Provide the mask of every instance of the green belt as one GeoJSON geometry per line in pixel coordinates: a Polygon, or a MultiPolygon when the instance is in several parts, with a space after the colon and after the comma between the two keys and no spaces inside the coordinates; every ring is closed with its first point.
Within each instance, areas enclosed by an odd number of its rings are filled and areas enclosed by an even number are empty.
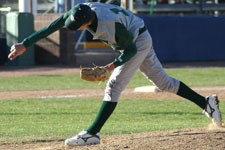
{"type": "Polygon", "coordinates": [[[141,34],[147,30],[146,26],[143,27],[139,29],[139,34],[137,35],[140,35],[141,34]]]}

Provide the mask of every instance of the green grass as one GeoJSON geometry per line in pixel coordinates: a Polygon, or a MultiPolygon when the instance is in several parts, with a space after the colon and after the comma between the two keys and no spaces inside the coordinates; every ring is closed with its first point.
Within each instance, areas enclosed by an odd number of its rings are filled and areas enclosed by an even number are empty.
{"type": "MultiPolygon", "coordinates": [[[[0,118],[1,122],[0,131],[0,143],[13,142],[47,140],[60,140],[72,136],[81,130],[87,128],[93,121],[102,102],[98,99],[89,99],[85,98],[79,99],[62,98],[56,99],[41,99],[35,98],[33,99],[24,99],[2,100],[0,102],[0,118]]],[[[153,100],[131,99],[122,99],[119,103],[115,111],[103,128],[102,133],[103,135],[152,131],[155,130],[161,130],[193,127],[206,126],[211,122],[210,120],[201,114],[201,109],[190,102],[185,100],[153,100]]],[[[225,103],[223,100],[220,105],[222,109],[225,107],[225,103]]]]}
{"type": "MultiPolygon", "coordinates": [[[[47,99],[33,98],[27,99],[8,99],[0,100],[0,143],[10,142],[14,142],[46,140],[57,140],[66,138],[74,135],[81,130],[88,128],[94,119],[102,101],[98,99],[82,98],[51,98],[47,99]]],[[[115,111],[105,125],[102,130],[103,135],[140,132],[171,129],[205,126],[212,122],[201,114],[201,109],[191,102],[184,100],[160,100],[126,99],[121,99],[115,111]]],[[[63,75],[40,75],[28,76],[6,77],[0,77],[0,91],[46,90],[63,89],[90,88],[104,88],[106,83],[89,82],[81,80],[78,74],[67,74],[63,75]]],[[[193,68],[191,69],[166,69],[168,74],[182,81],[190,86],[212,86],[225,85],[225,68],[193,68]]],[[[150,85],[150,82],[138,71],[127,87],[134,87],[150,85]]],[[[220,108],[224,108],[225,106],[225,101],[221,101],[220,108]]],[[[225,113],[222,109],[223,117],[225,113]]]]}
{"type": "MultiPolygon", "coordinates": [[[[28,90],[43,90],[66,89],[87,88],[104,88],[106,83],[107,82],[98,83],[100,82],[92,82],[84,81],[80,79],[79,74],[66,74],[62,75],[39,75],[29,76],[7,77],[0,77],[0,91],[5,91],[28,90]]],[[[166,69],[166,72],[173,77],[177,78],[185,83],[190,86],[221,85],[225,85],[225,68],[193,68],[191,69],[166,69]]],[[[140,86],[152,85],[140,72],[137,72],[129,84],[128,87],[132,88],[140,86]]]]}

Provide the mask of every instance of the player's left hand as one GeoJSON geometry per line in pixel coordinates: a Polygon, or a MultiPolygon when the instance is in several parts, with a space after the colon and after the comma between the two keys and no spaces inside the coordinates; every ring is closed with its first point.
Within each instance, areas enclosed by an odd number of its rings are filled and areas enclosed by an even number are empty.
{"type": "Polygon", "coordinates": [[[81,67],[80,73],[81,79],[88,81],[103,81],[108,80],[111,74],[110,71],[103,66],[94,66],[96,67],[82,68],[81,67]]]}

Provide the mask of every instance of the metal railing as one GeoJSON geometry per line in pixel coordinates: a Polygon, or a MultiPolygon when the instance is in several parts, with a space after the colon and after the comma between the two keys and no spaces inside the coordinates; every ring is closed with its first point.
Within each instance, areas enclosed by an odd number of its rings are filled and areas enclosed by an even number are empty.
{"type": "Polygon", "coordinates": [[[213,1],[208,1],[200,0],[195,2],[186,0],[182,0],[178,3],[172,2],[174,3],[168,3],[171,1],[167,1],[169,2],[165,4],[166,3],[161,4],[157,2],[157,0],[148,1],[148,3],[147,4],[137,5],[136,4],[134,1],[135,0],[130,0],[128,3],[128,9],[133,12],[137,14],[145,13],[152,14],[154,13],[159,14],[171,14],[169,13],[178,14],[188,13],[195,14],[209,14],[209,13],[218,15],[218,11],[219,12],[223,14],[225,13],[225,3],[218,3],[218,1],[217,0],[213,1]]]}
{"type": "Polygon", "coordinates": [[[11,8],[9,7],[5,7],[7,8],[0,8],[0,38],[5,38],[6,32],[6,15],[10,10],[11,12],[11,8]]]}

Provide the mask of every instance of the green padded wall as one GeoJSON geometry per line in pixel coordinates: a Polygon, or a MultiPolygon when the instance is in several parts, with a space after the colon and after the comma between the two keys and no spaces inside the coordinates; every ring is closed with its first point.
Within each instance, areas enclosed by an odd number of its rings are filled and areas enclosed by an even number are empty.
{"type": "MultiPolygon", "coordinates": [[[[9,54],[10,49],[13,44],[22,42],[23,39],[28,36],[34,32],[34,19],[32,14],[30,13],[25,13],[11,12],[7,14],[6,19],[6,37],[8,52],[9,54]]],[[[34,65],[35,63],[34,51],[34,47],[32,46],[28,48],[24,54],[16,58],[16,59],[12,61],[8,60],[6,65],[24,66],[30,65],[34,65]]]]}

